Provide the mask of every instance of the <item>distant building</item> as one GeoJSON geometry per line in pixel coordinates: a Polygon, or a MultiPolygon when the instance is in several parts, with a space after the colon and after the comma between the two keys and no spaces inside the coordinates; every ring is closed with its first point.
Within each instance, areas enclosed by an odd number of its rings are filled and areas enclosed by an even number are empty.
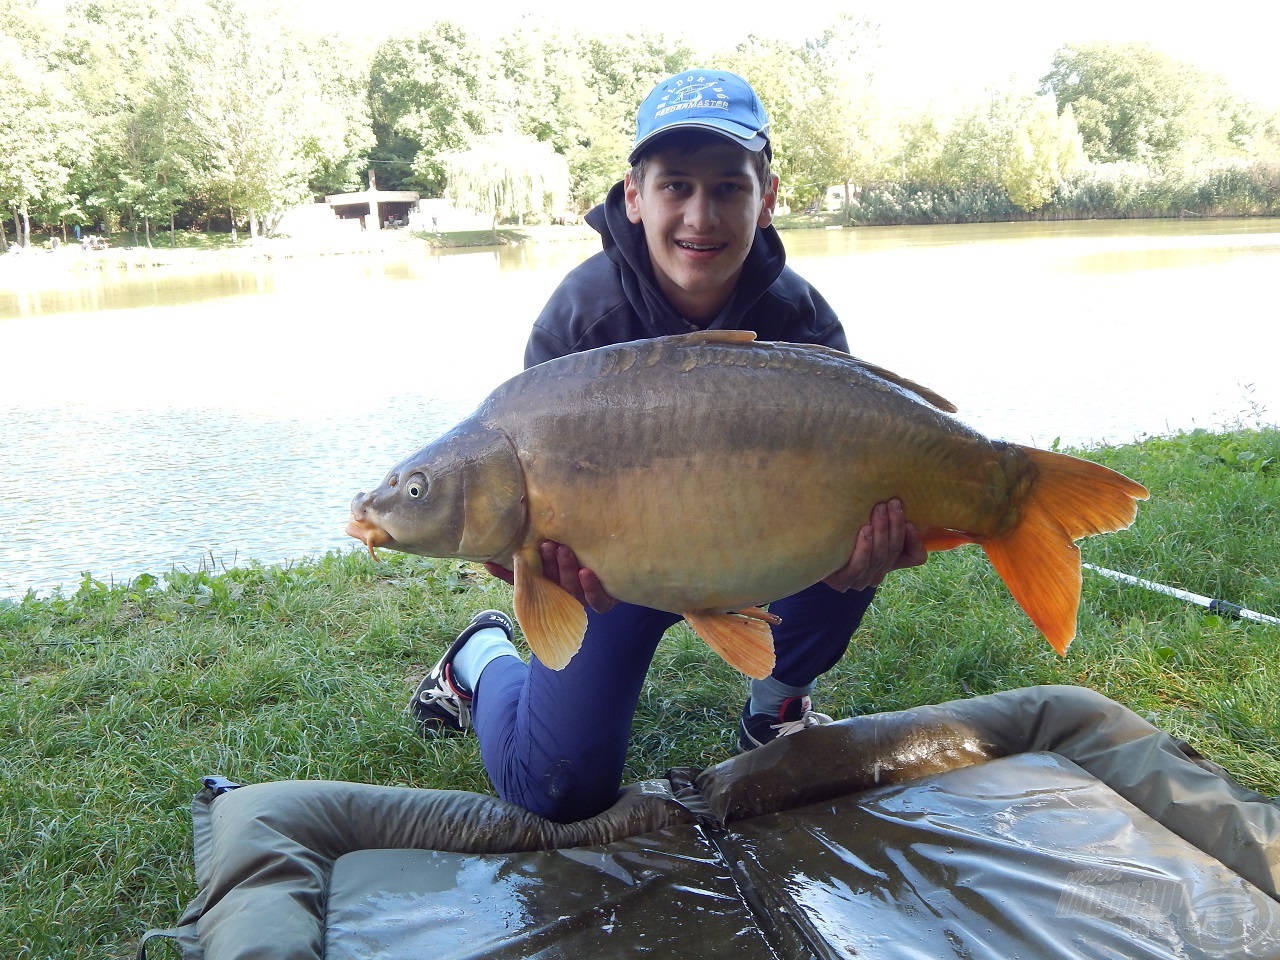
{"type": "Polygon", "coordinates": [[[386,191],[377,189],[373,172],[369,171],[369,189],[361,192],[326,196],[326,201],[338,219],[360,219],[363,228],[376,230],[408,226],[411,212],[418,211],[419,193],[410,191],[386,191]]]}

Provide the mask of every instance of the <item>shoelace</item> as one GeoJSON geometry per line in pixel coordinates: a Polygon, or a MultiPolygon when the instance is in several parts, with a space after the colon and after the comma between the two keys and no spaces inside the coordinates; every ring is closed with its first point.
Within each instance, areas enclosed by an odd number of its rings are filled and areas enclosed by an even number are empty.
{"type": "Polygon", "coordinates": [[[422,691],[418,698],[419,702],[428,707],[438,707],[457,719],[458,724],[461,729],[467,729],[470,724],[470,705],[460,697],[441,686],[435,686],[422,691]]]}
{"type": "Polygon", "coordinates": [[[833,717],[813,710],[805,710],[798,720],[785,721],[770,727],[777,732],[778,737],[790,735],[811,727],[833,723],[833,717]]]}

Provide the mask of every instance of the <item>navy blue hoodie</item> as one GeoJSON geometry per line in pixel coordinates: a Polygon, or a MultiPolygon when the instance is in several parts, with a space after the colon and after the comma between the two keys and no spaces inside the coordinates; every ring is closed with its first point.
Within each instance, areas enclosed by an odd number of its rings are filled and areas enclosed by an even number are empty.
{"type": "Polygon", "coordinates": [[[775,228],[757,229],[733,298],[710,323],[699,327],[680,315],[661,292],[653,275],[642,226],[628,221],[621,182],[612,187],[604,203],[587,213],[586,222],[601,234],[604,249],[571,271],[554,292],[533,327],[525,352],[525,368],[560,356],[615,343],[692,332],[699,329],[743,329],[755,331],[758,339],[823,344],[847,352],[849,348],[842,326],[829,305],[815,289],[785,264],[785,251],[775,228]]]}

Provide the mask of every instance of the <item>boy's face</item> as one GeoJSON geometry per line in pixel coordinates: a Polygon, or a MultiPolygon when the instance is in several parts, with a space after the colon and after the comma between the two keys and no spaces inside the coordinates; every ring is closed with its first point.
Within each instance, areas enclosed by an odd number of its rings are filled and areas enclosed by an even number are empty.
{"type": "Polygon", "coordinates": [[[686,148],[657,148],[648,156],[642,185],[637,185],[629,173],[625,182],[626,211],[630,222],[643,225],[650,258],[659,287],[675,308],[692,321],[711,321],[732,296],[757,229],[771,224],[778,182],[773,177],[767,191],[762,189],[749,152],[721,138],[712,137],[686,148]]]}

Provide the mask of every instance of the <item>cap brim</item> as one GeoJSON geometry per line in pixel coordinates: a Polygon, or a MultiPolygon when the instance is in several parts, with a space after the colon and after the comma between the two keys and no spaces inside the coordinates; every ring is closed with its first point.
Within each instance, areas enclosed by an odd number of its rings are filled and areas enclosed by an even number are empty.
{"type": "Polygon", "coordinates": [[[768,137],[748,127],[726,120],[714,121],[699,119],[690,119],[665,126],[650,133],[636,143],[628,158],[628,163],[633,164],[639,156],[646,148],[665,136],[682,130],[699,129],[717,134],[727,140],[752,152],[759,152],[769,147],[768,137]]]}

